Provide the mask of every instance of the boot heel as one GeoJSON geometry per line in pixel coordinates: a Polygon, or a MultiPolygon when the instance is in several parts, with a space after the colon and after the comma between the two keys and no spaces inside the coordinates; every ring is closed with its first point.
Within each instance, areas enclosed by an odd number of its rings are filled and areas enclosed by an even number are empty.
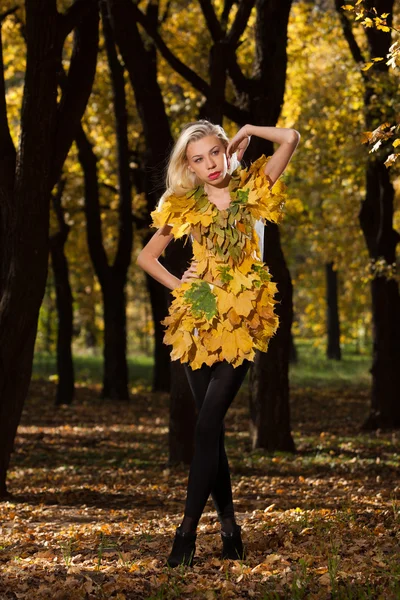
{"type": "Polygon", "coordinates": [[[173,568],[181,565],[192,566],[196,548],[196,543],[197,534],[190,532],[182,532],[179,526],[176,531],[172,549],[167,561],[167,565],[173,568]]]}

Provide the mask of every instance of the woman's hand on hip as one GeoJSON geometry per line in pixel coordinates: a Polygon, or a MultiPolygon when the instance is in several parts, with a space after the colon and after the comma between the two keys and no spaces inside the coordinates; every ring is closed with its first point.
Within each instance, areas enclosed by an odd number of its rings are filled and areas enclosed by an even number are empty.
{"type": "Polygon", "coordinates": [[[181,280],[182,283],[192,279],[198,278],[196,271],[198,261],[193,261],[183,274],[181,280]]]}

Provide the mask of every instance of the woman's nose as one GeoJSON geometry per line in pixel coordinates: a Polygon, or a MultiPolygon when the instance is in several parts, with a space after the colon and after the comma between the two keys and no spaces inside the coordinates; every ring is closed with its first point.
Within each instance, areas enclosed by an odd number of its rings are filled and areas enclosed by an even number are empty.
{"type": "Polygon", "coordinates": [[[211,157],[209,160],[208,158],[207,168],[209,169],[213,169],[215,166],[215,162],[211,157]]]}

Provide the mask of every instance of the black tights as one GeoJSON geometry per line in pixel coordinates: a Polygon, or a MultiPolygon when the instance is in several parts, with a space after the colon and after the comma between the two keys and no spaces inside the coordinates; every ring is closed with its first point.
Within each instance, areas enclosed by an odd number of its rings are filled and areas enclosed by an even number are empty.
{"type": "Polygon", "coordinates": [[[211,366],[204,364],[198,369],[192,370],[188,363],[183,363],[186,373],[195,401],[198,412],[195,433],[195,442],[194,455],[190,468],[184,517],[181,527],[182,531],[195,531],[207,501],[210,493],[223,530],[229,533],[233,530],[235,523],[234,511],[229,466],[224,444],[224,417],[241,386],[251,362],[246,359],[241,365],[235,368],[226,360],[215,363],[211,366]]]}

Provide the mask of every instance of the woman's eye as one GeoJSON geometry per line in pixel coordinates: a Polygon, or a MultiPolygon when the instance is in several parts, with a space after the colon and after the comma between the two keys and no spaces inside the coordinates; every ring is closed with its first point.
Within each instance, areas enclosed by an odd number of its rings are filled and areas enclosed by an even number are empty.
{"type": "Polygon", "coordinates": [[[213,154],[218,154],[219,152],[219,150],[215,150],[214,152],[213,150],[213,154]]]}

